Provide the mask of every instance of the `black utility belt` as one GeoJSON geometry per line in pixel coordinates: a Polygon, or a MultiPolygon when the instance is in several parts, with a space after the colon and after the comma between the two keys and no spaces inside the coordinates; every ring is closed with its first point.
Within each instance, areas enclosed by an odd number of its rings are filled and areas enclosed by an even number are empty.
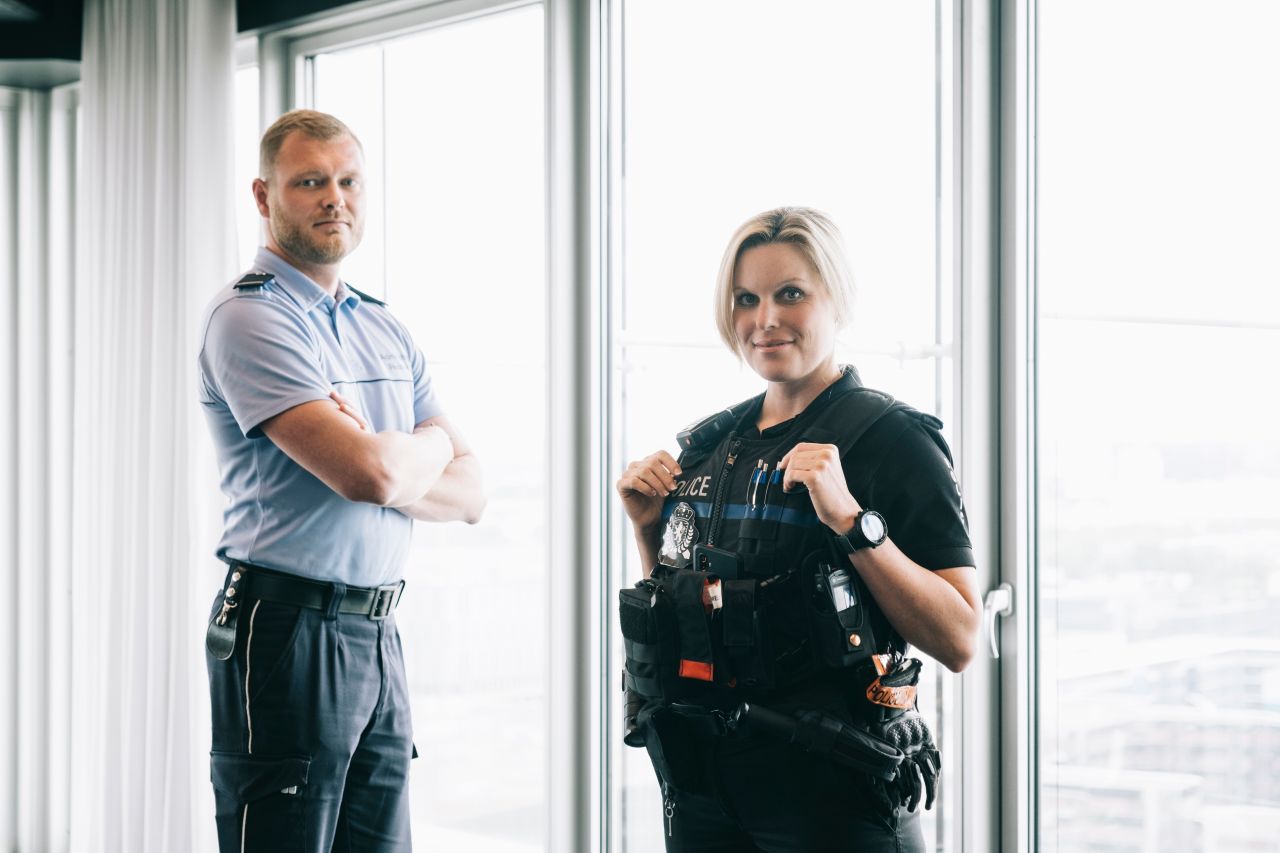
{"type": "MultiPolygon", "coordinates": [[[[231,564],[233,574],[240,572],[246,587],[242,593],[252,598],[321,610],[328,610],[336,592],[335,584],[237,562],[231,564]]],[[[337,609],[338,613],[366,615],[373,621],[384,619],[395,611],[404,587],[404,580],[397,583],[372,588],[347,586],[337,609]]]]}
{"type": "Polygon", "coordinates": [[[210,619],[206,635],[206,648],[218,660],[229,660],[234,650],[237,626],[242,605],[247,600],[261,600],[342,614],[362,615],[373,621],[383,620],[396,611],[404,586],[404,582],[369,588],[316,580],[232,560],[219,602],[210,619]]]}

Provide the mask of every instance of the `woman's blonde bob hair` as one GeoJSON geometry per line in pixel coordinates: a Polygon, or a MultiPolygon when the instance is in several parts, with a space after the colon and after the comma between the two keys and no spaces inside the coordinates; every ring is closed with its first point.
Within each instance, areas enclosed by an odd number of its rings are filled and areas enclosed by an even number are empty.
{"type": "Polygon", "coordinates": [[[745,357],[733,325],[734,293],[734,273],[737,262],[744,252],[761,245],[784,243],[795,246],[817,273],[833,304],[837,329],[844,327],[850,321],[854,294],[853,282],[840,233],[829,217],[820,211],[804,207],[780,207],[757,215],[740,226],[731,238],[722,260],[715,287],[715,313],[718,332],[726,345],[741,359],[745,357]]]}

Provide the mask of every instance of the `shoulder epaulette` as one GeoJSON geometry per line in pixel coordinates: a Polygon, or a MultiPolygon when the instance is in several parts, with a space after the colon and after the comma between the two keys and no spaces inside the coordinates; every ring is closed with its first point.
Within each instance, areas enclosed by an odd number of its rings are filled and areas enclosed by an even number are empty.
{"type": "Polygon", "coordinates": [[[248,273],[233,285],[234,289],[240,290],[248,288],[259,288],[274,280],[274,275],[267,273],[248,273]]]}
{"type": "Polygon", "coordinates": [[[911,411],[918,421],[924,425],[935,431],[941,431],[943,424],[942,420],[936,416],[931,414],[912,409],[911,411]]]}
{"type": "Polygon", "coordinates": [[[353,287],[348,284],[347,289],[358,296],[363,301],[385,307],[386,303],[353,287]]]}

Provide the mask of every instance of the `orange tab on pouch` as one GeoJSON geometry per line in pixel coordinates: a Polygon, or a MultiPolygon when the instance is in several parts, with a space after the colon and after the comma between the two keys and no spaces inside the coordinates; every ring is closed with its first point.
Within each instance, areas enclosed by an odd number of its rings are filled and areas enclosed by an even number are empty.
{"type": "Polygon", "coordinates": [[[678,673],[681,677],[705,681],[713,681],[713,664],[709,662],[703,662],[686,659],[680,661],[678,673]]]}
{"type": "Polygon", "coordinates": [[[878,678],[867,688],[866,695],[869,701],[878,706],[904,710],[908,710],[914,707],[917,689],[915,685],[899,687],[885,687],[878,678]]]}
{"type": "Polygon", "coordinates": [[[873,655],[872,660],[877,672],[877,678],[867,687],[866,694],[869,701],[878,706],[904,710],[908,710],[914,707],[917,693],[917,688],[914,684],[906,686],[890,687],[881,683],[881,679],[889,670],[890,655],[873,655]]]}

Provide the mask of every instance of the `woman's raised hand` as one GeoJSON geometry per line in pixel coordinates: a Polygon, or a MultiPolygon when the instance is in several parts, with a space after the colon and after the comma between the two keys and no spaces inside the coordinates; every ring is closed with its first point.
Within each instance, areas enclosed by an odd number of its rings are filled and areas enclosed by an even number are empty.
{"type": "Polygon", "coordinates": [[[783,487],[786,493],[803,484],[808,490],[813,507],[820,520],[835,532],[843,534],[851,527],[861,508],[848,489],[838,449],[835,445],[803,442],[795,445],[780,461],[777,467],[784,470],[783,487]]]}
{"type": "Polygon", "coordinates": [[[661,520],[664,498],[677,488],[676,479],[682,472],[678,463],[667,451],[661,450],[630,463],[616,483],[616,488],[628,516],[638,530],[651,531],[656,529],[661,520]]]}

